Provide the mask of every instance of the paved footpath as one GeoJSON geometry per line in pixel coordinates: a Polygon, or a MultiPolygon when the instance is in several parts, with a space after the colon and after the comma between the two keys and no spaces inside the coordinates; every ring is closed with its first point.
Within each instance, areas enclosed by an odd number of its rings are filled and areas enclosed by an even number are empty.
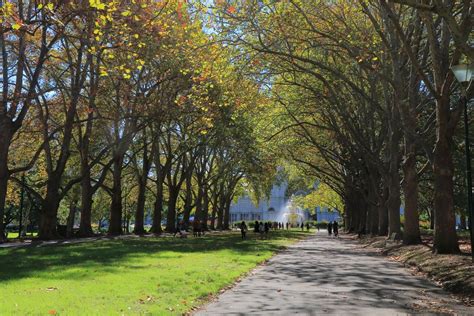
{"type": "Polygon", "coordinates": [[[231,289],[225,292],[202,310],[198,311],[196,315],[290,315],[294,314],[313,315],[335,314],[340,315],[398,315],[417,314],[474,315],[474,308],[465,306],[428,280],[413,275],[402,265],[356,247],[356,242],[332,238],[320,232],[273,257],[267,264],[256,269],[253,274],[243,280],[231,289]]]}

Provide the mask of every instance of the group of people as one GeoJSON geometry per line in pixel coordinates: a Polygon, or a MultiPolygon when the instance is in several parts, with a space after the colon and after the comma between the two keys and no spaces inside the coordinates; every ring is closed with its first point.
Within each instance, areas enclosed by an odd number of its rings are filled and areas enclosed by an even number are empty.
{"type": "MultiPolygon", "coordinates": [[[[284,229],[285,227],[284,223],[275,222],[271,222],[255,221],[254,226],[254,232],[259,234],[263,238],[271,229],[275,230],[280,229],[284,229]]],[[[246,233],[248,230],[247,224],[243,220],[239,226],[241,233],[242,240],[246,238],[246,233]]],[[[286,229],[290,228],[288,223],[286,223],[286,224],[286,229]]]]}
{"type": "Polygon", "coordinates": [[[327,226],[328,231],[328,235],[331,236],[333,233],[335,237],[338,237],[338,222],[336,221],[332,222],[329,222],[327,226]]]}
{"type": "MultiPolygon", "coordinates": [[[[301,231],[304,231],[304,228],[305,226],[303,222],[300,224],[301,231]]],[[[306,226],[306,230],[309,231],[310,229],[310,225],[307,221],[306,226]]]]}
{"type": "MultiPolygon", "coordinates": [[[[205,229],[203,223],[199,220],[197,219],[192,222],[192,226],[193,234],[195,237],[199,237],[204,236],[205,232],[205,229]]],[[[175,238],[178,234],[180,238],[186,238],[188,233],[186,227],[184,223],[184,221],[180,220],[177,222],[176,229],[174,235],[175,238]]]]}

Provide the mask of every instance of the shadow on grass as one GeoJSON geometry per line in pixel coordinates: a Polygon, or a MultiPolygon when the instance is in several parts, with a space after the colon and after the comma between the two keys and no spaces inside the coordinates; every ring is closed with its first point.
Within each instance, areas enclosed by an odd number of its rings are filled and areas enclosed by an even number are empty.
{"type": "MultiPolygon", "coordinates": [[[[5,249],[0,249],[0,282],[14,280],[29,277],[36,277],[43,273],[47,273],[46,277],[53,279],[58,272],[57,278],[66,279],[83,279],[86,273],[99,271],[106,273],[116,272],[118,268],[136,269],[147,268],[146,266],[134,264],[130,259],[145,256],[156,258],[157,260],[176,259],[187,253],[206,253],[227,250],[239,253],[243,255],[269,251],[273,252],[282,248],[282,241],[291,238],[302,238],[309,234],[298,232],[277,231],[269,234],[268,239],[260,240],[250,233],[248,240],[241,240],[239,233],[214,234],[199,238],[191,238],[184,239],[151,237],[102,240],[72,244],[59,244],[40,247],[28,247],[5,249]],[[75,273],[74,268],[85,269],[75,273]],[[63,271],[66,269],[74,269],[71,271],[63,271]]],[[[161,263],[157,263],[157,268],[164,267],[161,263]]]]}

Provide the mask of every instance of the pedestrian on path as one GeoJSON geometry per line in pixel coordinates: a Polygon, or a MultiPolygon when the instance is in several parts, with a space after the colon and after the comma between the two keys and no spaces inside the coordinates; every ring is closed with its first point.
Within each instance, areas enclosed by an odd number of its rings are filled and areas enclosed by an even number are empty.
{"type": "Polygon", "coordinates": [[[334,236],[337,237],[338,237],[338,222],[336,221],[334,221],[333,226],[334,236]]]}
{"type": "Polygon", "coordinates": [[[245,222],[243,220],[242,223],[240,225],[241,235],[242,239],[245,239],[246,237],[247,226],[245,222]]]}
{"type": "Polygon", "coordinates": [[[304,224],[302,221],[300,226],[302,233],[304,230],[304,224]]]}
{"type": "Polygon", "coordinates": [[[328,235],[331,236],[332,234],[332,222],[329,222],[327,226],[328,231],[328,235]]]}
{"type": "Polygon", "coordinates": [[[259,225],[259,231],[261,238],[262,239],[263,239],[265,231],[263,222],[260,222],[259,225]]]}
{"type": "Polygon", "coordinates": [[[257,233],[259,232],[259,222],[257,221],[255,221],[254,228],[254,232],[257,233]]]}

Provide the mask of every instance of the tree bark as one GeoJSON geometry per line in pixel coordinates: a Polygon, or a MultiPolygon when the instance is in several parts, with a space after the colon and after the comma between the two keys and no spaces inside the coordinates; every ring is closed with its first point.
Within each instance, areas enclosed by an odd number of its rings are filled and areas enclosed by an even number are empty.
{"type": "Polygon", "coordinates": [[[384,185],[382,191],[379,196],[378,209],[378,232],[379,236],[387,236],[388,234],[388,212],[387,205],[388,189],[384,185]]]}
{"type": "Polygon", "coordinates": [[[151,232],[158,235],[162,233],[161,223],[162,219],[163,203],[163,182],[161,181],[156,181],[156,197],[154,205],[153,222],[152,227],[150,231],[151,232]]]}
{"type": "Polygon", "coordinates": [[[115,155],[113,162],[113,180],[112,197],[110,213],[109,227],[108,234],[111,235],[119,235],[123,233],[122,228],[122,214],[123,210],[122,199],[122,188],[121,183],[122,177],[122,173],[123,155],[119,154],[120,155],[115,155]]]}
{"type": "Polygon", "coordinates": [[[93,236],[92,225],[92,214],[93,192],[91,182],[90,170],[88,164],[82,167],[82,173],[83,177],[81,181],[81,211],[80,220],[79,235],[82,237],[93,236]]]}
{"type": "Polygon", "coordinates": [[[228,230],[230,227],[230,208],[232,200],[232,197],[226,197],[226,199],[224,209],[223,230],[228,230]]]}
{"type": "Polygon", "coordinates": [[[41,210],[39,223],[39,227],[38,238],[42,240],[48,240],[60,238],[57,232],[57,212],[59,207],[60,199],[59,195],[60,179],[59,177],[51,176],[47,181],[47,191],[46,196],[41,202],[41,210]]]}
{"type": "MultiPolygon", "coordinates": [[[[387,202],[389,226],[388,235],[391,236],[395,234],[397,239],[401,237],[400,207],[401,204],[400,191],[399,158],[399,147],[400,135],[398,123],[392,121],[395,120],[399,121],[398,114],[394,117],[392,117],[390,125],[391,125],[390,148],[390,156],[388,180],[388,197],[387,202]]],[[[393,111],[398,113],[398,111],[394,106],[393,111]]]]}
{"type": "Polygon", "coordinates": [[[408,245],[421,243],[421,239],[419,225],[418,200],[418,179],[416,167],[415,149],[414,145],[407,137],[405,146],[406,150],[405,157],[403,164],[403,171],[404,175],[403,188],[405,203],[405,209],[404,213],[405,217],[403,240],[404,244],[408,245]]]}
{"type": "Polygon", "coordinates": [[[465,215],[461,215],[460,218],[460,228],[464,230],[468,229],[467,228],[467,224],[466,217],[465,215]]]}
{"type": "Polygon", "coordinates": [[[208,230],[208,224],[207,226],[208,221],[209,205],[209,198],[208,193],[207,186],[205,183],[203,186],[203,191],[202,196],[203,194],[202,213],[202,221],[203,229],[208,230]]]}
{"type": "Polygon", "coordinates": [[[189,172],[186,177],[185,184],[185,202],[183,216],[183,222],[186,230],[189,228],[190,224],[190,216],[192,205],[192,174],[193,173],[189,172]]]}
{"type": "Polygon", "coordinates": [[[77,202],[76,200],[72,200],[70,203],[69,208],[69,212],[67,220],[67,222],[66,237],[69,238],[73,237],[73,233],[75,218],[77,207],[77,202]]]}
{"type": "Polygon", "coordinates": [[[211,224],[211,228],[212,230],[216,229],[216,218],[218,211],[218,196],[214,191],[212,194],[212,207],[211,224]]]}
{"type": "Polygon", "coordinates": [[[176,205],[179,194],[179,188],[177,189],[171,186],[170,185],[169,191],[168,206],[167,215],[166,232],[170,233],[174,233],[176,229],[175,224],[176,226],[176,205]]]}
{"type": "Polygon", "coordinates": [[[438,137],[434,153],[433,170],[434,178],[434,248],[436,252],[442,254],[459,253],[459,249],[455,226],[454,195],[453,191],[454,185],[453,180],[454,168],[452,158],[451,145],[445,134],[438,131],[438,137]]]}
{"type": "Polygon", "coordinates": [[[6,241],[5,234],[4,220],[6,199],[8,183],[9,178],[8,161],[9,147],[11,142],[12,136],[12,129],[9,123],[5,123],[0,121],[0,131],[3,133],[0,137],[0,243],[6,241]]]}

